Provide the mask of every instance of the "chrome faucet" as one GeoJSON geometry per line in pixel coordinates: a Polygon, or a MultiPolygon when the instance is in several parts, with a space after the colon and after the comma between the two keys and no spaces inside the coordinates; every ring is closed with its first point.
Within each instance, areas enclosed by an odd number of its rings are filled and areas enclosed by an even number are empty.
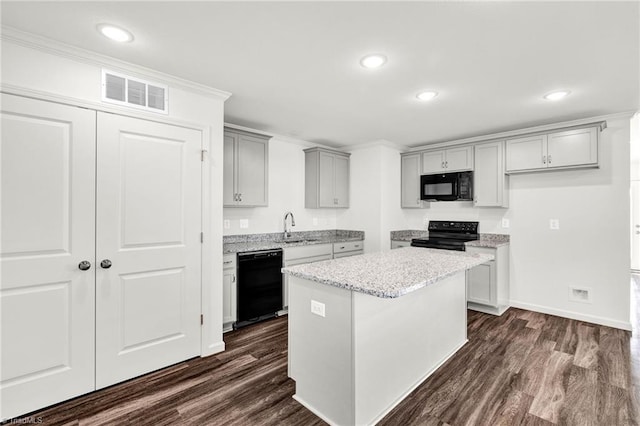
{"type": "Polygon", "coordinates": [[[291,228],[287,228],[287,217],[291,216],[291,227],[295,226],[295,221],[293,213],[289,211],[290,212],[285,213],[284,218],[284,239],[292,237],[291,236],[291,228]]]}

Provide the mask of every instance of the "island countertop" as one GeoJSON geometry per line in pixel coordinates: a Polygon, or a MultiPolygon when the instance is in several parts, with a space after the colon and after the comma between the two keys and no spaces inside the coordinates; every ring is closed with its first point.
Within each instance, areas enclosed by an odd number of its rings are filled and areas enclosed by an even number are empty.
{"type": "Polygon", "coordinates": [[[382,298],[395,298],[405,295],[457,273],[494,259],[492,255],[414,247],[406,247],[385,252],[373,253],[282,268],[283,273],[309,280],[371,295],[382,298]]]}

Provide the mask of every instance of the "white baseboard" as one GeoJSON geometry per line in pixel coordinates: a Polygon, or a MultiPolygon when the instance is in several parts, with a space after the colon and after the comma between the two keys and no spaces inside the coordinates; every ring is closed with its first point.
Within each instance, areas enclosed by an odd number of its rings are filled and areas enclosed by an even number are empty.
{"type": "Polygon", "coordinates": [[[225,343],[224,341],[220,341],[212,344],[208,346],[208,353],[204,356],[208,356],[225,351],[225,343]]]}
{"type": "Polygon", "coordinates": [[[630,322],[615,320],[608,318],[584,314],[532,304],[511,300],[509,304],[513,307],[532,311],[547,314],[563,317],[576,320],[588,322],[629,331],[633,330],[630,322]]]}

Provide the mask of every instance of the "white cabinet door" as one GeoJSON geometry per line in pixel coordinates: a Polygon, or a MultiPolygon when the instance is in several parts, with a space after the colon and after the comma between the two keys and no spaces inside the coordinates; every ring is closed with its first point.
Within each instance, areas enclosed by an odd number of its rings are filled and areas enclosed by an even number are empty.
{"type": "Polygon", "coordinates": [[[335,178],[334,174],[335,160],[335,156],[331,154],[320,152],[319,155],[319,176],[318,181],[319,207],[335,207],[335,195],[334,188],[335,178]]]}
{"type": "Polygon", "coordinates": [[[469,146],[463,146],[465,147],[452,148],[445,150],[445,170],[447,173],[452,172],[473,170],[473,147],[469,146]]]}
{"type": "Polygon", "coordinates": [[[96,312],[96,387],[101,388],[187,359],[200,354],[200,297],[201,167],[200,154],[202,139],[200,131],[109,114],[98,113],[97,143],[98,151],[97,189],[96,312]],[[103,260],[109,260],[112,266],[108,268],[99,266],[103,260]]]}
{"type": "Polygon", "coordinates": [[[420,199],[420,154],[414,154],[410,155],[405,155],[401,156],[401,208],[418,208],[422,207],[422,202],[420,199]]]}
{"type": "Polygon", "coordinates": [[[445,169],[445,151],[442,150],[438,151],[431,151],[422,153],[422,174],[430,174],[443,172],[445,169]]]}
{"type": "Polygon", "coordinates": [[[444,173],[473,170],[473,147],[469,146],[463,146],[444,150],[430,151],[422,153],[422,174],[444,173]]]}
{"type": "Polygon", "coordinates": [[[548,134],[547,161],[547,167],[563,167],[581,165],[598,164],[597,128],[586,128],[548,134]]]}
{"type": "Polygon", "coordinates": [[[508,205],[505,199],[505,179],[503,157],[503,142],[494,142],[475,146],[474,190],[474,205],[480,207],[502,207],[508,205]]]}
{"type": "Polygon", "coordinates": [[[631,233],[631,268],[640,271],[640,181],[631,181],[631,227],[632,225],[631,233]]]}
{"type": "Polygon", "coordinates": [[[94,355],[95,227],[95,111],[7,95],[1,96],[1,228],[0,283],[1,339],[0,418],[7,419],[94,390],[94,355]],[[91,262],[91,268],[83,271],[78,266],[81,261],[91,262]]]}
{"type": "Polygon", "coordinates": [[[236,180],[235,151],[236,141],[239,135],[225,132],[224,134],[223,157],[223,202],[224,206],[229,206],[237,203],[236,199],[237,197],[235,185],[236,180]]]}
{"type": "Polygon", "coordinates": [[[534,136],[512,139],[506,141],[506,171],[518,171],[538,169],[547,167],[547,135],[538,135],[534,136]]]}
{"type": "Polygon", "coordinates": [[[237,298],[236,275],[236,254],[231,255],[225,255],[223,258],[223,325],[227,330],[231,329],[231,325],[237,320],[237,298]]]}
{"type": "Polygon", "coordinates": [[[475,267],[467,271],[467,301],[479,303],[492,306],[496,306],[496,297],[495,286],[493,282],[495,279],[495,264],[494,260],[489,262],[475,267]]]}
{"type": "Polygon", "coordinates": [[[264,138],[260,138],[247,135],[240,135],[237,145],[237,189],[239,205],[246,206],[266,206],[268,203],[267,196],[268,174],[267,176],[268,153],[268,143],[264,138]]]}
{"type": "Polygon", "coordinates": [[[344,208],[349,207],[349,157],[335,156],[334,163],[334,181],[335,207],[344,208]]]}

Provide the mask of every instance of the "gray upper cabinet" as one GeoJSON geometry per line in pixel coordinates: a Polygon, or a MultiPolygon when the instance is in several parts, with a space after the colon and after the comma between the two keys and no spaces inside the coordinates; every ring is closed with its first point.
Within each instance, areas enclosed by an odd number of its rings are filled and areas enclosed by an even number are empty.
{"type": "Polygon", "coordinates": [[[512,139],[506,141],[506,173],[568,168],[585,167],[598,167],[598,127],[589,127],[523,137],[512,139]]]}
{"type": "Polygon", "coordinates": [[[462,146],[441,150],[427,151],[422,153],[422,174],[444,173],[473,170],[473,146],[462,146]]]}
{"type": "Polygon", "coordinates": [[[415,153],[413,154],[405,154],[401,155],[401,208],[422,208],[422,202],[420,199],[420,182],[421,160],[421,153],[415,153]]]}
{"type": "Polygon", "coordinates": [[[227,128],[224,130],[224,165],[223,188],[223,202],[225,207],[245,207],[268,206],[268,137],[227,128]]]}
{"type": "Polygon", "coordinates": [[[312,148],[304,150],[305,154],[305,208],[345,208],[349,207],[349,161],[350,154],[322,148],[312,148]]]}
{"type": "Polygon", "coordinates": [[[479,144],[474,146],[474,206],[481,207],[508,207],[508,177],[505,173],[504,162],[504,141],[479,144]]]}

